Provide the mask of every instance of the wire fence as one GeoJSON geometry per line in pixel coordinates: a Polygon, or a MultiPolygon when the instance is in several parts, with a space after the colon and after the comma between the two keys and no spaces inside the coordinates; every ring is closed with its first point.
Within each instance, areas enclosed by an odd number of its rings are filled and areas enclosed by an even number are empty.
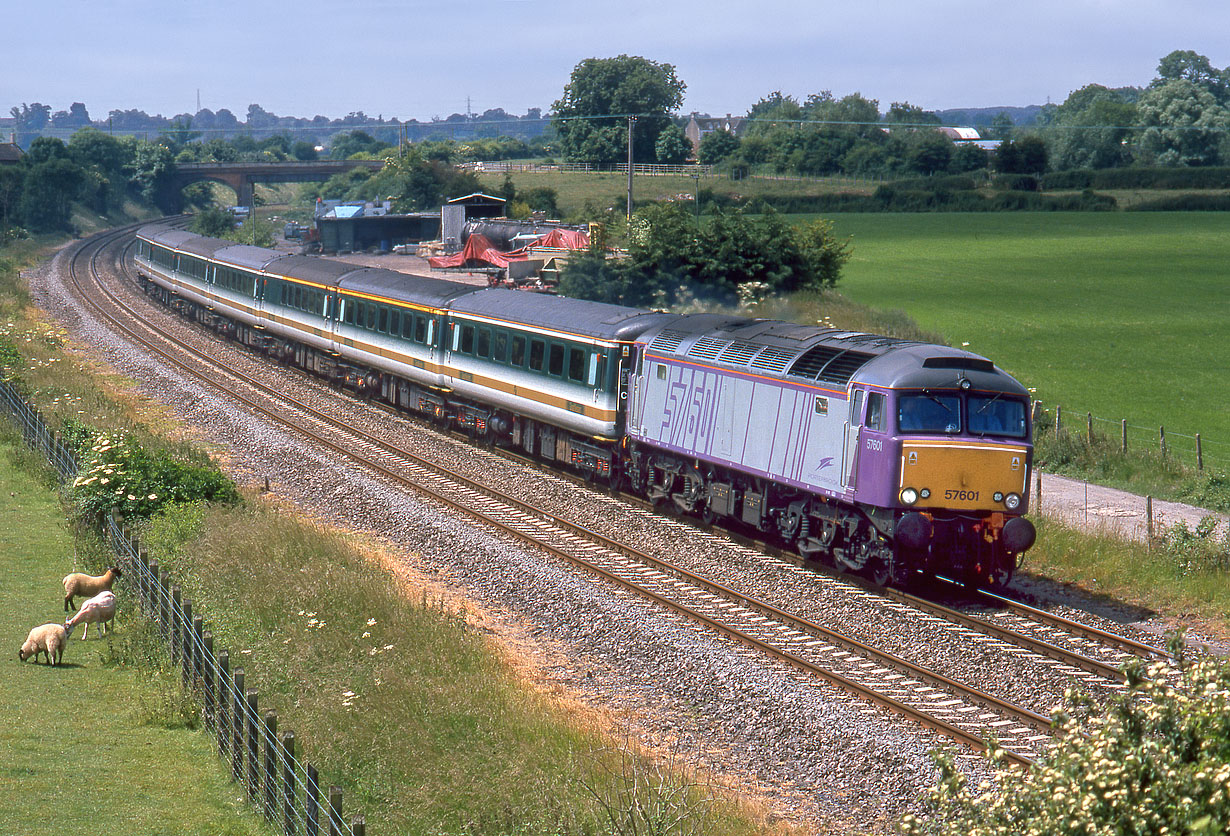
{"type": "Polygon", "coordinates": [[[1041,402],[1034,401],[1034,423],[1053,431],[1055,435],[1079,433],[1089,444],[1100,438],[1108,440],[1117,439],[1120,452],[1125,454],[1131,449],[1156,451],[1164,458],[1172,458],[1203,472],[1207,466],[1220,471],[1230,470],[1230,442],[1205,439],[1201,433],[1188,434],[1166,429],[1164,425],[1152,427],[1129,423],[1127,419],[1114,420],[1098,417],[1089,412],[1067,409],[1057,404],[1051,409],[1045,409],[1041,402]]]}
{"type": "MultiPolygon", "coordinates": [[[[218,756],[230,766],[232,778],[245,789],[248,799],[285,836],[365,836],[365,817],[356,814],[348,824],[343,818],[343,792],[337,785],[323,786],[316,768],[297,751],[296,735],[292,730],[278,731],[278,711],[270,709],[260,714],[258,692],[241,667],[230,670],[231,653],[225,649],[215,652],[213,636],[201,614],[146,551],[118,515],[105,518],[102,528],[142,612],[153,624],[166,643],[172,663],[180,669],[182,686],[196,696],[206,728],[215,736],[218,756]]],[[[0,401],[18,426],[27,445],[42,452],[63,481],[73,478],[80,468],[72,452],[10,383],[0,380],[0,401]]]]}

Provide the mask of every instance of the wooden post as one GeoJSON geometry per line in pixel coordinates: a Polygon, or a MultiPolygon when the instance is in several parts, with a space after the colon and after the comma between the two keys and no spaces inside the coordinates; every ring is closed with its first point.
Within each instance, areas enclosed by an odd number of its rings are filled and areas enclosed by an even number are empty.
{"type": "Polygon", "coordinates": [[[161,576],[161,568],[157,560],[151,560],[150,565],[150,610],[151,616],[156,620],[156,625],[161,633],[161,611],[159,595],[162,581],[161,576]]]}
{"type": "Polygon", "coordinates": [[[247,689],[246,694],[247,762],[247,792],[250,801],[259,805],[259,778],[258,774],[259,764],[258,695],[256,689],[247,689]]]}
{"type": "Polygon", "coordinates": [[[181,665],[182,681],[185,688],[191,684],[192,657],[191,643],[192,621],[192,601],[184,598],[181,603],[180,632],[178,636],[181,665]]]}
{"type": "Polygon", "coordinates": [[[231,741],[232,771],[233,779],[237,782],[242,782],[243,778],[244,739],[245,719],[244,687],[245,681],[243,668],[237,668],[234,673],[233,680],[233,696],[231,720],[233,736],[231,741]]]}
{"type": "Polygon", "coordinates": [[[1034,515],[1040,515],[1042,511],[1042,473],[1040,469],[1035,469],[1036,482],[1035,505],[1033,511],[1034,515]]]}
{"type": "Polygon", "coordinates": [[[277,736],[277,710],[270,710],[265,713],[264,724],[264,763],[263,774],[264,796],[264,813],[267,820],[274,821],[277,810],[277,781],[278,771],[276,762],[278,749],[277,736]]]}
{"type": "Polygon", "coordinates": [[[318,773],[312,764],[308,763],[305,766],[305,786],[304,803],[305,825],[305,836],[319,836],[319,788],[318,773]]]}
{"type": "Polygon", "coordinates": [[[282,734],[282,759],[283,819],[283,836],[294,836],[297,829],[295,825],[295,736],[293,731],[289,730],[282,734]]]}
{"type": "Polygon", "coordinates": [[[342,812],[342,791],[340,787],[335,785],[330,785],[328,792],[329,817],[328,830],[329,836],[341,836],[343,823],[342,812]]]}
{"type": "Polygon", "coordinates": [[[1152,496],[1146,496],[1146,524],[1147,542],[1151,547],[1154,536],[1153,517],[1152,496]]]}
{"type": "Polygon", "coordinates": [[[147,615],[150,611],[149,566],[148,551],[143,547],[138,551],[138,557],[137,586],[142,609],[147,615]]]}
{"type": "Polygon", "coordinates": [[[179,585],[171,585],[168,617],[170,653],[172,663],[177,663],[179,658],[178,653],[180,641],[182,591],[179,585]]]}
{"type": "Polygon", "coordinates": [[[1197,471],[1203,471],[1203,462],[1201,438],[1200,433],[1196,433],[1195,436],[1196,453],[1197,471]]]}
{"type": "Polygon", "coordinates": [[[1164,459],[1167,454],[1167,450],[1164,426],[1160,426],[1159,429],[1160,447],[1161,455],[1164,459]]]}
{"type": "Polygon", "coordinates": [[[1087,412],[1087,443],[1091,446],[1093,443],[1094,438],[1093,433],[1093,420],[1091,412],[1087,412]]]}
{"type": "Polygon", "coordinates": [[[1126,455],[1128,448],[1128,444],[1127,423],[1126,419],[1121,419],[1121,452],[1126,455]]]}
{"type": "Polygon", "coordinates": [[[217,727],[216,722],[215,675],[216,661],[213,650],[213,636],[212,631],[201,629],[202,664],[199,673],[202,689],[205,723],[208,730],[216,732],[217,727]]]}
{"type": "Polygon", "coordinates": [[[351,824],[351,836],[365,836],[365,817],[361,815],[353,817],[351,824]]]}
{"type": "Polygon", "coordinates": [[[1061,430],[1061,406],[1056,404],[1055,413],[1055,434],[1057,438],[1061,430]]]}
{"type": "Polygon", "coordinates": [[[217,654],[217,720],[215,730],[219,756],[224,760],[228,760],[229,746],[232,733],[231,728],[231,685],[229,667],[229,650],[223,649],[217,654]]]}
{"type": "Polygon", "coordinates": [[[1032,407],[1032,413],[1031,417],[1032,423],[1036,424],[1041,420],[1043,409],[1041,401],[1035,400],[1032,407]]]}
{"type": "Polygon", "coordinates": [[[202,670],[204,650],[203,645],[203,638],[204,630],[202,616],[196,615],[192,620],[190,651],[189,657],[191,661],[190,669],[191,673],[190,683],[195,689],[202,680],[202,670]]]}

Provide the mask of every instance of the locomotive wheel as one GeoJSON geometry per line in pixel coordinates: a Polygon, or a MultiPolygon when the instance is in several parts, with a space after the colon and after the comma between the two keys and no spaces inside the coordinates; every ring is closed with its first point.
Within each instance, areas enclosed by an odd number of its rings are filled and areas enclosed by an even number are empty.
{"type": "Polygon", "coordinates": [[[700,513],[700,520],[706,525],[712,526],[717,520],[719,515],[706,503],[703,509],[700,513]]]}

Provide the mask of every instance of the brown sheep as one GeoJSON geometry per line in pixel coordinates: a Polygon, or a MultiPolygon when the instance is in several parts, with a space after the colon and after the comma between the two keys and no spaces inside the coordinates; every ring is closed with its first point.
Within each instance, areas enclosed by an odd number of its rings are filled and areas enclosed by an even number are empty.
{"type": "Polygon", "coordinates": [[[67,644],[68,634],[63,626],[55,623],[49,623],[33,628],[19,651],[19,659],[23,662],[32,656],[37,663],[39,653],[44,654],[48,665],[58,665],[61,661],[64,648],[67,644]]]}
{"type": "Polygon", "coordinates": [[[112,566],[101,576],[92,576],[81,573],[72,573],[64,577],[63,581],[64,597],[64,610],[68,612],[76,609],[73,600],[75,596],[91,597],[105,590],[111,590],[115,578],[122,577],[120,568],[112,566]]]}

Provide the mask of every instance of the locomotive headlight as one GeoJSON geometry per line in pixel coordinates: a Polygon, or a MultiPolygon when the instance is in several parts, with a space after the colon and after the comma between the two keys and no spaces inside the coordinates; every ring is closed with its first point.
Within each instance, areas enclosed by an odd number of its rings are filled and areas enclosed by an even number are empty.
{"type": "Polygon", "coordinates": [[[931,494],[929,489],[925,488],[921,490],[919,495],[922,499],[926,499],[930,498],[931,494]]]}
{"type": "Polygon", "coordinates": [[[913,505],[919,500],[919,494],[916,489],[907,487],[901,491],[900,496],[901,502],[906,505],[913,505]]]}
{"type": "Polygon", "coordinates": [[[993,495],[993,501],[998,502],[1002,502],[1004,498],[1004,493],[997,491],[993,495]]]}
{"type": "Polygon", "coordinates": [[[1010,493],[1005,497],[1004,502],[1005,507],[1010,511],[1014,511],[1020,508],[1022,500],[1021,496],[1016,493],[1010,493]]]}

